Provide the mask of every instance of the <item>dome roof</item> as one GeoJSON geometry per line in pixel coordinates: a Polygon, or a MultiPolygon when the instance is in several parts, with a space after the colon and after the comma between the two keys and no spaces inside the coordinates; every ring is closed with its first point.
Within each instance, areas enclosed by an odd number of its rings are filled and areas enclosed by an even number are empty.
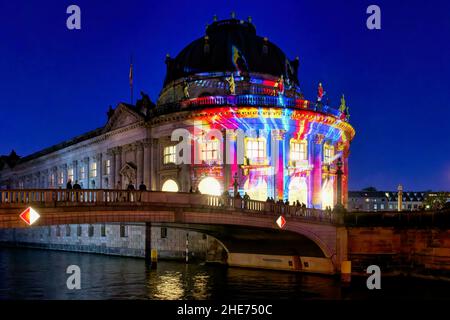
{"type": "Polygon", "coordinates": [[[172,81],[198,73],[211,72],[227,72],[239,71],[244,75],[246,72],[268,74],[277,77],[283,76],[286,79],[298,84],[297,72],[298,66],[298,58],[290,62],[282,50],[265,38],[257,36],[255,27],[252,23],[234,19],[216,21],[207,27],[205,36],[194,41],[182,50],[175,59],[166,58],[167,72],[164,84],[165,85],[172,81]]]}

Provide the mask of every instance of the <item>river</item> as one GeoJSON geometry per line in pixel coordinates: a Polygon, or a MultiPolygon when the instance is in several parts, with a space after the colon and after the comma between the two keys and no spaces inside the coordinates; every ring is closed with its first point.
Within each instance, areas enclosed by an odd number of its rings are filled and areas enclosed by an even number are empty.
{"type": "Polygon", "coordinates": [[[0,248],[0,299],[136,299],[173,300],[184,299],[207,300],[232,299],[342,299],[346,300],[363,299],[450,299],[449,283],[435,281],[392,277],[382,278],[381,290],[368,290],[364,278],[354,278],[350,287],[342,288],[338,278],[333,277],[284,272],[235,268],[199,263],[186,264],[181,262],[159,261],[156,271],[148,268],[143,259],[109,256],[93,254],[18,248],[0,248]],[[78,265],[81,271],[81,290],[68,290],[66,283],[68,276],[66,270],[69,265],[78,265]]]}

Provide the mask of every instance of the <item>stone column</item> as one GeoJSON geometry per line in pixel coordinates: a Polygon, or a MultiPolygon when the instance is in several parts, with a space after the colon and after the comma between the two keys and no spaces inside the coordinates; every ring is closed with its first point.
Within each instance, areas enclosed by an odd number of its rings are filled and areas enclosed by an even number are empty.
{"type": "Polygon", "coordinates": [[[322,174],[322,154],[324,135],[318,134],[313,138],[312,151],[312,159],[313,163],[312,176],[312,203],[313,207],[321,209],[321,205],[322,201],[321,202],[322,174]]]}
{"type": "Polygon", "coordinates": [[[97,166],[97,177],[96,188],[98,189],[102,189],[103,187],[103,157],[102,153],[100,153],[96,156],[97,166]]]}
{"type": "Polygon", "coordinates": [[[158,139],[152,139],[151,152],[151,190],[155,191],[160,189],[160,187],[158,181],[158,177],[159,167],[161,162],[161,158],[159,152],[159,143],[158,139]]]}
{"type": "Polygon", "coordinates": [[[83,165],[85,169],[85,178],[83,182],[83,189],[89,189],[91,188],[90,181],[90,170],[89,161],[89,157],[85,157],[83,160],[83,165]]]}
{"type": "Polygon", "coordinates": [[[144,182],[144,159],[143,144],[140,142],[136,144],[136,159],[137,173],[137,177],[136,186],[139,187],[139,184],[140,186],[141,182],[144,182]]]}
{"type": "Polygon", "coordinates": [[[228,142],[231,138],[227,132],[227,130],[223,130],[223,140],[222,142],[223,146],[222,161],[224,181],[224,191],[229,191],[229,189],[231,182],[231,171],[230,154],[229,156],[230,148],[228,142]]]}
{"type": "Polygon", "coordinates": [[[73,179],[72,183],[75,184],[76,180],[77,182],[79,178],[78,175],[79,177],[78,170],[78,160],[77,162],[76,160],[72,162],[73,174],[73,179]]]}
{"type": "Polygon", "coordinates": [[[148,190],[152,190],[151,179],[152,161],[150,153],[151,153],[151,144],[148,140],[144,140],[143,145],[143,177],[144,183],[147,187],[148,190]]]}
{"type": "Polygon", "coordinates": [[[284,146],[285,130],[272,130],[271,141],[272,146],[271,151],[272,160],[274,169],[273,181],[275,200],[283,200],[284,194],[284,165],[285,161],[284,146]],[[281,140],[281,145],[279,144],[281,140]]]}
{"type": "MultiPolygon", "coordinates": [[[[116,149],[115,147],[115,155],[114,153],[115,159],[115,173],[114,171],[115,179],[115,183],[113,187],[115,189],[117,189],[117,184],[121,179],[120,175],[120,171],[122,166],[122,149],[121,147],[117,147],[116,149]]],[[[121,188],[123,187],[121,186],[120,186],[121,188]]]]}
{"type": "Polygon", "coordinates": [[[108,175],[109,186],[109,189],[114,189],[115,185],[116,185],[115,176],[115,160],[114,149],[108,149],[107,152],[107,160],[111,161],[110,162],[110,171],[108,175]]]}

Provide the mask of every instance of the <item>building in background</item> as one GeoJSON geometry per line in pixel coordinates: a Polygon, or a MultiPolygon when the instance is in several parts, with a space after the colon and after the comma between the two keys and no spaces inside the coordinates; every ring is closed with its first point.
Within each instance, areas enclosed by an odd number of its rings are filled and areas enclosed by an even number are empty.
{"type": "MultiPolygon", "coordinates": [[[[388,191],[350,191],[348,195],[349,200],[348,205],[348,211],[365,211],[369,212],[384,211],[398,211],[398,192],[388,191]]],[[[428,194],[427,192],[402,192],[402,211],[416,211],[425,208],[424,202],[428,194]]]]}

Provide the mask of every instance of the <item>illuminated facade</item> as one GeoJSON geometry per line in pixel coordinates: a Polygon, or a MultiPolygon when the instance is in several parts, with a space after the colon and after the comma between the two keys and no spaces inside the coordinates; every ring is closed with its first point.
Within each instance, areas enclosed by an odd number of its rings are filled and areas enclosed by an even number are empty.
{"type": "Polygon", "coordinates": [[[252,200],[265,200],[270,197],[292,203],[297,201],[316,208],[334,207],[337,202],[337,159],[342,159],[342,204],[347,204],[348,159],[350,143],[356,133],[348,121],[348,109],[343,98],[340,106],[333,108],[326,104],[322,85],[319,86],[317,99],[306,100],[301,92],[297,74],[299,59],[289,60],[281,50],[266,38],[257,36],[253,23],[235,19],[212,22],[206,30],[205,36],[192,42],[174,58],[166,57],[167,73],[163,88],[155,106],[145,95],[136,105],[122,103],[108,113],[108,122],[104,127],[17,161],[13,165],[5,158],[3,168],[0,172],[0,188],[64,188],[68,179],[81,181],[83,188],[124,188],[131,182],[137,187],[142,181],[149,189],[176,192],[198,191],[218,195],[227,190],[232,195],[236,182],[241,195],[248,194],[252,200]],[[171,139],[175,129],[184,129],[190,132],[193,143],[189,161],[177,165],[179,154],[178,142],[171,139]]]}

